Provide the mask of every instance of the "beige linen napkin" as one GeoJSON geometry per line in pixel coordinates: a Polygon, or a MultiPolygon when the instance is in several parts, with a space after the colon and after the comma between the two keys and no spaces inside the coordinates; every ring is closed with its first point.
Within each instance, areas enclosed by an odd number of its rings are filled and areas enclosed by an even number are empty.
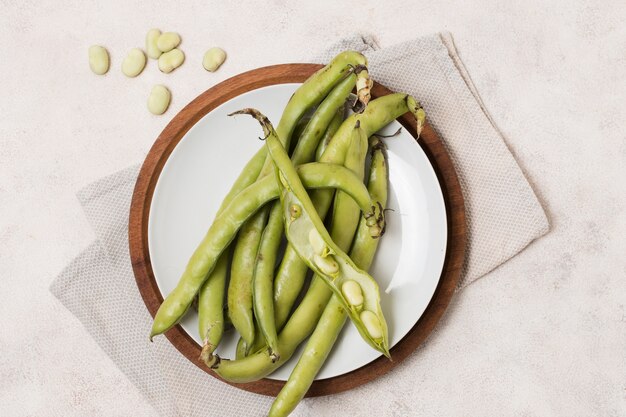
{"type": "MultiPolygon", "coordinates": [[[[460,288],[470,283],[517,254],[532,241],[548,232],[548,220],[529,184],[485,110],[457,54],[449,34],[437,34],[381,49],[370,37],[355,36],[343,40],[315,59],[324,63],[341,50],[350,49],[362,51],[368,56],[373,78],[393,90],[411,93],[423,103],[430,122],[442,139],[455,164],[465,199],[468,231],[468,250],[460,288]]],[[[164,338],[157,338],[151,345],[147,337],[152,322],[136,287],[129,258],[127,236],[128,210],[139,167],[135,166],[102,179],[80,191],[77,195],[98,238],[64,270],[51,286],[51,291],[81,322],[103,349],[163,416],[244,416],[263,415],[270,406],[271,398],[253,394],[234,388],[209,376],[188,361],[164,338]]],[[[304,402],[293,415],[301,416],[314,415],[314,400],[304,402]]]]}

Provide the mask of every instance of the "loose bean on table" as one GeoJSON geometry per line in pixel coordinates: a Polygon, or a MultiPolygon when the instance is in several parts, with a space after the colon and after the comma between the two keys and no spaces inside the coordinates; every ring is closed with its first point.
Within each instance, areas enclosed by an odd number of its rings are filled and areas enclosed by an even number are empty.
{"type": "Polygon", "coordinates": [[[124,59],[122,63],[122,72],[127,76],[132,78],[135,77],[141,73],[145,67],[146,63],[146,57],[144,53],[141,49],[137,48],[132,48],[128,53],[124,59]]]}
{"type": "Polygon", "coordinates": [[[148,108],[150,112],[156,115],[161,115],[166,111],[169,106],[171,99],[171,93],[165,86],[161,85],[155,85],[152,89],[149,96],[148,101],[148,108]]]}
{"type": "Polygon", "coordinates": [[[109,71],[110,61],[108,51],[103,47],[98,45],[94,45],[89,48],[88,54],[89,56],[89,64],[92,71],[93,72],[98,75],[102,75],[109,71]]]}
{"type": "Polygon", "coordinates": [[[158,59],[163,52],[157,47],[157,41],[162,32],[158,29],[152,29],[147,32],[146,39],[146,52],[148,57],[152,59],[158,59]]]}
{"type": "Polygon", "coordinates": [[[185,59],[185,55],[181,50],[177,49],[173,49],[169,51],[162,54],[158,59],[158,66],[160,71],[165,73],[169,73],[182,65],[185,59]]]}

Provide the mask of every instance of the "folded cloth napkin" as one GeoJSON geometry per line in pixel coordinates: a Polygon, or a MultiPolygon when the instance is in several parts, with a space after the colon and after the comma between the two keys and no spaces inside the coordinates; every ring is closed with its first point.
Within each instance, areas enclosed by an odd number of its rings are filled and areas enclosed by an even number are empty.
{"type": "MultiPolygon", "coordinates": [[[[361,51],[368,57],[373,78],[393,90],[411,93],[423,103],[430,122],[442,139],[453,161],[459,177],[465,200],[468,231],[468,252],[459,288],[469,284],[520,252],[527,244],[549,231],[547,218],[530,186],[485,110],[457,54],[449,34],[437,34],[381,49],[370,37],[354,36],[341,41],[316,58],[316,62],[327,62],[339,51],[349,49],[361,51]]],[[[148,341],[151,319],[136,287],[128,252],[127,232],[129,204],[140,166],[134,166],[100,180],[79,191],[78,198],[98,238],[64,270],[51,286],[52,293],[81,321],[92,336],[162,416],[240,416],[257,415],[269,407],[272,399],[234,388],[211,377],[189,362],[164,338],[157,338],[153,344],[148,341]]],[[[295,415],[310,415],[307,405],[296,411],[295,415]]]]}

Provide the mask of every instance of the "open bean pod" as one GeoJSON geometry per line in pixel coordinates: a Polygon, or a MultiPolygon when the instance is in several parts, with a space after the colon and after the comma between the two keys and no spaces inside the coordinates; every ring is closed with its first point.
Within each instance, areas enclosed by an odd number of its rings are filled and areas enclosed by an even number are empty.
{"type": "MultiPolygon", "coordinates": [[[[245,109],[235,113],[252,115],[261,123],[266,137],[266,145],[276,167],[276,173],[278,180],[279,194],[285,225],[287,239],[307,266],[320,276],[337,296],[361,335],[368,344],[390,358],[387,326],[380,304],[380,297],[378,285],[368,273],[358,268],[346,253],[339,248],[332,240],[322,221],[319,217],[287,153],[278,138],[269,120],[255,109],[245,109]]],[[[368,226],[379,231],[384,230],[384,221],[381,204],[374,204],[369,211],[364,213],[368,226]]]]}

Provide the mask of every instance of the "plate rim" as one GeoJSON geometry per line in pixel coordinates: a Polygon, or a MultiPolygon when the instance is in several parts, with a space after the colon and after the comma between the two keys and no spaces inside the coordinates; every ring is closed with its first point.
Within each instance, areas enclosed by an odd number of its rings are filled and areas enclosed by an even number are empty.
{"type": "MultiPolygon", "coordinates": [[[[164,165],[176,146],[189,130],[205,115],[228,100],[249,91],[277,84],[301,83],[323,66],[318,64],[279,64],[248,71],[230,78],[205,91],[187,105],[171,120],[158,137],[148,153],[140,170],[132,197],[129,218],[129,250],[136,283],[148,310],[153,318],[163,300],[152,270],[148,241],[148,222],[153,193],[164,165]]],[[[330,378],[314,381],[306,396],[326,395],[351,389],[377,378],[390,370],[412,353],[429,335],[445,311],[455,291],[463,265],[466,245],[466,227],[463,195],[453,164],[443,144],[432,127],[427,123],[417,143],[428,157],[439,182],[446,210],[447,232],[446,254],[437,287],[426,309],[411,329],[391,350],[393,362],[381,357],[355,370],[330,378]]],[[[237,384],[225,381],[199,360],[200,346],[178,325],[164,334],[174,347],[198,367],[214,377],[244,390],[265,395],[276,395],[284,385],[284,381],[266,378],[251,383],[237,384]]],[[[413,118],[406,114],[397,119],[415,138],[416,125],[413,118]]],[[[385,87],[375,82],[372,92],[373,99],[392,92],[385,87]]]]}

